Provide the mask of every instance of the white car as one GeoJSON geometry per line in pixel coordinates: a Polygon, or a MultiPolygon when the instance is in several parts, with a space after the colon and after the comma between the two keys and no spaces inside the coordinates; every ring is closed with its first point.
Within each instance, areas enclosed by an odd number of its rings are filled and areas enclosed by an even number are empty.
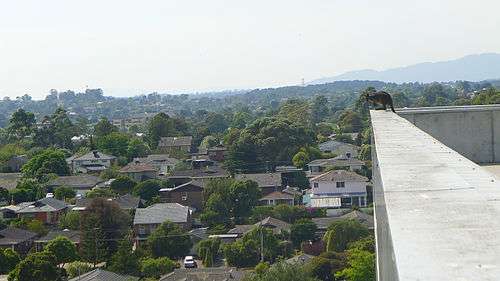
{"type": "Polygon", "coordinates": [[[186,256],[184,259],[184,267],[187,268],[197,268],[197,264],[193,257],[194,256],[186,256]]]}
{"type": "Polygon", "coordinates": [[[52,193],[47,193],[46,196],[46,198],[53,198],[54,196],[54,194],[52,193]]]}

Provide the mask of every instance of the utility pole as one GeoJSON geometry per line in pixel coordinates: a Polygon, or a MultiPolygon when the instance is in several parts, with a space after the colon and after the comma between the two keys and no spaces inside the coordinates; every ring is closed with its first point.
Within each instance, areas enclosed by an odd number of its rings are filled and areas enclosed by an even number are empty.
{"type": "Polygon", "coordinates": [[[263,254],[264,249],[263,232],[262,219],[262,215],[259,217],[261,218],[260,225],[260,262],[264,262],[264,252],[263,254]]]}

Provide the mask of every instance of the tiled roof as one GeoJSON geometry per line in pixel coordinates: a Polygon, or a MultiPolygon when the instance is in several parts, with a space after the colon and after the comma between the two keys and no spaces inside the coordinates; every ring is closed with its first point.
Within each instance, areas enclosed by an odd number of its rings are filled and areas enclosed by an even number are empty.
{"type": "Polygon", "coordinates": [[[358,165],[362,165],[366,164],[364,162],[353,158],[345,159],[338,157],[334,157],[336,158],[321,159],[317,159],[312,161],[307,164],[309,166],[333,166],[333,167],[337,166],[341,167],[343,166],[358,165]]]}
{"type": "Polygon", "coordinates": [[[17,213],[28,213],[49,212],[53,212],[57,211],[62,210],[68,207],[68,206],[64,201],[58,200],[54,198],[43,198],[32,203],[17,211],[17,213]]]}
{"type": "Polygon", "coordinates": [[[140,208],[136,209],[134,220],[134,224],[160,224],[168,220],[175,223],[183,223],[187,222],[190,210],[189,207],[176,203],[159,203],[150,206],[146,208],[140,208]]]}
{"type": "Polygon", "coordinates": [[[117,158],[114,156],[105,154],[98,151],[92,151],[79,157],[76,157],[72,159],[75,160],[80,161],[89,160],[112,160],[117,158]]]}
{"type": "Polygon", "coordinates": [[[279,199],[283,200],[287,199],[288,200],[292,200],[296,197],[295,196],[289,193],[287,193],[279,191],[274,191],[259,199],[260,200],[279,200],[279,199]]]}
{"type": "Polygon", "coordinates": [[[178,137],[162,137],[159,142],[158,146],[161,147],[166,147],[185,146],[190,146],[192,142],[192,136],[182,136],[178,137]]]}
{"type": "Polygon", "coordinates": [[[130,163],[128,164],[119,170],[120,173],[133,173],[148,172],[152,172],[157,171],[157,168],[150,164],[144,163],[130,163]]]}
{"type": "Polygon", "coordinates": [[[228,177],[230,176],[229,172],[220,166],[218,165],[215,165],[211,166],[202,168],[187,170],[173,171],[169,177],[170,178],[189,178],[193,179],[200,178],[209,178],[224,177],[228,177]]]}
{"type": "Polygon", "coordinates": [[[22,174],[20,173],[0,173],[0,187],[10,190],[14,189],[17,185],[22,176],[22,174]]]}
{"type": "Polygon", "coordinates": [[[251,180],[257,182],[257,183],[259,187],[280,186],[282,185],[282,182],[281,173],[258,173],[254,174],[236,174],[235,177],[236,180],[251,180]]]}
{"type": "Polygon", "coordinates": [[[364,213],[356,210],[353,211],[338,217],[330,217],[312,218],[312,221],[317,225],[318,229],[323,230],[327,229],[331,224],[332,223],[340,220],[349,219],[354,219],[358,221],[367,227],[371,229],[374,227],[374,221],[373,216],[364,213]]]}
{"type": "Polygon", "coordinates": [[[340,148],[345,147],[350,147],[356,150],[361,148],[359,147],[351,144],[333,140],[330,140],[319,144],[318,146],[321,151],[329,150],[330,151],[334,151],[340,148]]]}
{"type": "Polygon", "coordinates": [[[37,234],[29,231],[17,228],[12,227],[8,227],[0,231],[0,245],[6,246],[9,245],[14,245],[34,238],[37,234]]]}
{"type": "Polygon", "coordinates": [[[126,275],[121,275],[113,272],[107,271],[99,268],[97,269],[96,269],[76,277],[68,280],[71,281],[133,281],[140,280],[138,279],[140,278],[126,275]]]}
{"type": "MultiPolygon", "coordinates": [[[[107,198],[108,201],[111,201],[117,203],[121,209],[128,210],[130,210],[138,208],[141,202],[141,198],[128,194],[124,194],[126,195],[119,196],[115,198],[107,198]]],[[[81,198],[76,200],[75,208],[76,207],[77,207],[81,209],[83,208],[83,209],[89,206],[93,199],[91,198],[81,198]]]]}
{"type": "Polygon", "coordinates": [[[133,161],[134,162],[153,164],[157,163],[174,165],[181,161],[179,160],[171,157],[167,154],[152,154],[145,157],[139,158],[134,158],[133,161]]]}
{"type": "Polygon", "coordinates": [[[35,241],[35,242],[40,243],[45,243],[50,241],[60,236],[68,238],[70,240],[75,243],[80,243],[80,238],[81,232],[79,231],[70,230],[64,229],[66,230],[57,230],[51,231],[46,235],[36,240],[35,241]]]}
{"type": "Polygon", "coordinates": [[[196,188],[203,189],[204,187],[204,183],[201,181],[197,180],[193,180],[186,183],[176,186],[172,188],[163,188],[158,191],[162,192],[173,191],[177,190],[181,190],[186,187],[193,186],[198,187],[196,188]]]}
{"type": "Polygon", "coordinates": [[[291,226],[289,223],[270,217],[268,217],[252,225],[237,225],[232,229],[228,231],[228,233],[235,234],[245,234],[249,232],[256,227],[260,227],[261,225],[268,228],[272,230],[274,234],[279,234],[284,230],[289,231],[291,226]]]}
{"type": "Polygon", "coordinates": [[[322,174],[311,179],[310,181],[330,181],[335,182],[339,181],[352,182],[367,182],[368,180],[367,178],[358,174],[357,173],[343,170],[332,170],[330,171],[322,174]]]}
{"type": "Polygon", "coordinates": [[[237,268],[219,267],[212,267],[210,268],[176,269],[170,273],[162,277],[161,277],[159,281],[238,281],[243,280],[246,272],[235,269],[237,268]]]}
{"type": "Polygon", "coordinates": [[[77,189],[90,189],[101,183],[105,181],[100,178],[92,175],[75,175],[73,176],[61,176],[49,182],[47,186],[64,186],[77,189]]]}

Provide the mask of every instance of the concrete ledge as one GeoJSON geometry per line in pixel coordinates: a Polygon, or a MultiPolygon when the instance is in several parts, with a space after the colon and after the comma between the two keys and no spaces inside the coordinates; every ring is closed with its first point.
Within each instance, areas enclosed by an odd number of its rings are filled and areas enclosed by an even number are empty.
{"type": "Polygon", "coordinates": [[[455,280],[499,280],[500,272],[500,185],[489,172],[446,146],[405,119],[391,112],[379,111],[371,111],[374,144],[373,155],[375,212],[378,266],[378,280],[455,280]]]}

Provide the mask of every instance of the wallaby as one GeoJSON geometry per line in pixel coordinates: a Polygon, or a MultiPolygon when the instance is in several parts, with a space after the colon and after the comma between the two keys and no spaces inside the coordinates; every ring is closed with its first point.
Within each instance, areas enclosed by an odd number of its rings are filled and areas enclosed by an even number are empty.
{"type": "Polygon", "coordinates": [[[376,105],[378,104],[383,106],[383,110],[387,110],[387,105],[389,105],[393,113],[394,112],[395,113],[392,100],[391,95],[384,91],[377,91],[379,92],[370,93],[366,94],[366,100],[376,105]]]}

